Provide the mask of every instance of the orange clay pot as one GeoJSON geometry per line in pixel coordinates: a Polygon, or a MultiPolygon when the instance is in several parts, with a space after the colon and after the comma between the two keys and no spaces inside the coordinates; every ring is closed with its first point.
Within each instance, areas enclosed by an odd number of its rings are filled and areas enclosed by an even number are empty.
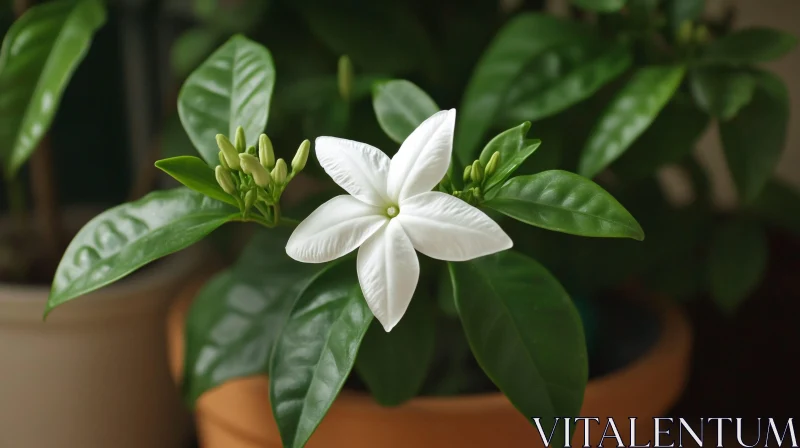
{"type": "MultiPolygon", "coordinates": [[[[308,444],[309,448],[429,448],[542,447],[541,439],[535,427],[511,405],[502,394],[496,393],[451,397],[418,397],[400,406],[392,408],[381,407],[367,394],[343,390],[308,444]]],[[[629,417],[636,417],[636,441],[644,444],[653,437],[653,417],[663,416],[685,388],[692,335],[687,320],[676,306],[665,302],[658,302],[663,328],[660,338],[647,354],[628,366],[609,375],[591,380],[586,390],[581,416],[601,418],[600,424],[591,423],[590,438],[593,447],[599,443],[608,417],[613,417],[623,441],[627,444],[630,436],[629,417]]],[[[280,448],[282,443],[270,407],[267,377],[252,377],[229,382],[203,395],[197,403],[197,426],[202,448],[280,448]]],[[[177,379],[181,370],[183,351],[183,321],[186,310],[198,287],[194,285],[174,308],[170,318],[170,333],[173,367],[177,379]]],[[[578,424],[572,446],[583,446],[584,428],[578,424]]],[[[614,439],[607,439],[606,445],[615,446],[614,439]]]]}

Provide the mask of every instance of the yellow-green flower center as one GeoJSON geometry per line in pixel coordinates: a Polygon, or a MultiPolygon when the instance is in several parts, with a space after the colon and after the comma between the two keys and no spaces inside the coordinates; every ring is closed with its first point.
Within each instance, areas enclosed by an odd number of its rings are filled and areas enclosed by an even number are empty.
{"type": "Polygon", "coordinates": [[[386,211],[387,216],[391,218],[396,217],[399,213],[399,208],[396,206],[392,205],[387,208],[386,211]]]}

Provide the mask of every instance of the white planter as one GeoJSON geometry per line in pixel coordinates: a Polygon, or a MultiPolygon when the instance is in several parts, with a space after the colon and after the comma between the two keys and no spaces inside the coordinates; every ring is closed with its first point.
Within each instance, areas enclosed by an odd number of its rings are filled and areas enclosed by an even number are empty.
{"type": "Polygon", "coordinates": [[[202,260],[197,250],[190,249],[167,258],[129,278],[61,306],[53,311],[45,323],[41,319],[50,288],[0,284],[0,448],[179,448],[185,443],[189,419],[169,373],[165,339],[166,310],[173,297],[202,260]]]}

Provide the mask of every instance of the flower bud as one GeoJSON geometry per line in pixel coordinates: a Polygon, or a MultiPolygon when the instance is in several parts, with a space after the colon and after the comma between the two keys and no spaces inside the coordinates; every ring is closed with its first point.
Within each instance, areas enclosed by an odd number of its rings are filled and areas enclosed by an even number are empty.
{"type": "Polygon", "coordinates": [[[467,165],[469,166],[465,167],[463,175],[463,180],[465,183],[470,181],[472,167],[471,165],[467,165]]]}
{"type": "Polygon", "coordinates": [[[227,193],[233,195],[236,191],[236,189],[229,171],[222,166],[217,166],[215,169],[215,176],[218,183],[223,190],[227,193]]]}
{"type": "Polygon", "coordinates": [[[245,153],[239,155],[240,162],[242,169],[246,174],[250,174],[253,178],[256,184],[260,187],[265,188],[269,185],[271,178],[270,173],[262,166],[257,158],[250,154],[245,153]]]}
{"type": "Polygon", "coordinates": [[[295,173],[302,171],[306,164],[308,158],[310,147],[310,141],[306,139],[302,142],[295,155],[291,163],[292,171],[295,173]]]}
{"type": "Polygon", "coordinates": [[[338,65],[338,87],[341,98],[346,101],[350,100],[351,93],[354,74],[353,67],[350,58],[346,55],[344,55],[339,58],[338,65]]]}
{"type": "Polygon", "coordinates": [[[285,162],[282,158],[276,160],[276,164],[271,173],[272,178],[278,185],[282,185],[286,180],[288,172],[287,166],[285,162]]]}
{"type": "Polygon", "coordinates": [[[238,153],[243,153],[246,149],[246,138],[244,130],[242,126],[238,126],[236,130],[234,145],[238,153]]]}
{"type": "Polygon", "coordinates": [[[257,152],[255,146],[252,145],[247,147],[246,153],[254,156],[258,153],[257,152]]]}
{"type": "Polygon", "coordinates": [[[484,176],[484,169],[482,165],[478,159],[472,165],[470,174],[471,178],[474,182],[479,183],[483,180],[484,176]]]}
{"type": "Polygon", "coordinates": [[[221,150],[218,154],[220,165],[221,166],[227,170],[230,170],[230,167],[225,159],[224,154],[221,150]]]}
{"type": "Polygon", "coordinates": [[[684,45],[688,44],[691,40],[693,32],[693,27],[692,22],[687,20],[681,23],[677,31],[676,36],[676,40],[679,44],[684,45]]]}
{"type": "Polygon", "coordinates": [[[259,138],[259,147],[258,152],[261,165],[268,170],[271,170],[275,165],[275,159],[272,142],[267,135],[262,133],[259,138]]]}
{"type": "Polygon", "coordinates": [[[254,205],[257,198],[257,194],[256,191],[251,189],[245,195],[245,210],[249,210],[254,205]]]}
{"type": "Polygon", "coordinates": [[[237,150],[231,143],[229,139],[225,136],[221,134],[217,134],[216,137],[217,144],[222,153],[227,164],[230,169],[236,170],[240,169],[238,154],[237,150]]]}
{"type": "Polygon", "coordinates": [[[705,25],[700,25],[694,29],[694,42],[700,44],[704,44],[708,42],[710,38],[710,34],[708,29],[705,25]]]}
{"type": "Polygon", "coordinates": [[[491,176],[495,172],[500,161],[500,151],[495,151],[492,155],[486,166],[485,173],[486,176],[491,176]]]}

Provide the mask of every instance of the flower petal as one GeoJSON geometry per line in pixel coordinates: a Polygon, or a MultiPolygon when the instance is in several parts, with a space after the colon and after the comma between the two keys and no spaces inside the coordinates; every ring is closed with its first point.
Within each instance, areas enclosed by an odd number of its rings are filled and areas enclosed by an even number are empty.
{"type": "Polygon", "coordinates": [[[390,165],[387,185],[389,198],[398,202],[420,193],[431,191],[442,179],[446,173],[450,164],[456,113],[455,109],[438,112],[427,119],[408,136],[392,159],[390,165]]]}
{"type": "Polygon", "coordinates": [[[390,160],[388,156],[377,148],[360,142],[332,137],[318,137],[315,142],[315,149],[318,160],[325,171],[336,183],[353,196],[362,201],[373,205],[384,206],[389,202],[386,193],[386,179],[388,175],[390,160]]]}
{"type": "Polygon", "coordinates": [[[324,203],[299,224],[290,237],[286,246],[286,252],[292,258],[298,261],[309,263],[318,263],[327,262],[347,254],[355,249],[387,223],[388,218],[381,214],[382,210],[374,206],[368,205],[349,195],[340,195],[324,203]]]}
{"type": "Polygon", "coordinates": [[[400,224],[397,220],[391,220],[388,225],[377,232],[364,243],[358,251],[357,270],[360,285],[368,306],[387,332],[397,324],[407,309],[417,285],[420,269],[418,259],[411,242],[400,224]]]}
{"type": "Polygon", "coordinates": [[[400,220],[415,249],[432,258],[450,261],[464,261],[502,251],[513,247],[513,242],[497,223],[478,209],[457,198],[441,192],[427,192],[415,196],[400,203],[400,212],[396,220],[400,220]]]}

